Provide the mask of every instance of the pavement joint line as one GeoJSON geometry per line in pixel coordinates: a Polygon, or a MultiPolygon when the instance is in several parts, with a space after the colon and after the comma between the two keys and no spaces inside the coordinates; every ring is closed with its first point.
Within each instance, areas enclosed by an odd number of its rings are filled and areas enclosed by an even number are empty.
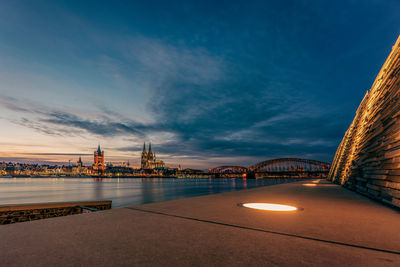
{"type": "Polygon", "coordinates": [[[293,234],[287,233],[268,230],[263,229],[237,225],[215,221],[195,218],[185,216],[170,214],[162,212],[131,207],[126,207],[126,209],[155,214],[160,215],[188,220],[213,224],[248,230],[256,231],[261,232],[279,235],[291,237],[308,240],[338,245],[357,248],[370,250],[387,253],[393,254],[400,255],[400,251],[389,250],[371,247],[342,242],[338,241],[328,240],[311,237],[293,234]]]}

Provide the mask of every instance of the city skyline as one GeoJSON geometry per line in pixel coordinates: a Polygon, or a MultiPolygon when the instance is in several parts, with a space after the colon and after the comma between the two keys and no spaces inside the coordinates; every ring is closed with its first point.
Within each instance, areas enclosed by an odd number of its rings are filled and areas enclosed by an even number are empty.
{"type": "MultiPolygon", "coordinates": [[[[24,160],[12,159],[8,161],[0,161],[0,163],[28,164],[51,165],[56,166],[60,165],[73,166],[77,166],[78,162],[83,166],[87,166],[85,167],[91,166],[96,163],[96,152],[99,153],[99,148],[103,154],[103,160],[104,164],[110,164],[116,166],[128,166],[139,169],[143,163],[143,152],[141,152],[141,157],[132,159],[133,161],[128,160],[122,161],[115,161],[107,160],[107,156],[104,156],[104,154],[107,149],[103,149],[102,144],[98,144],[97,148],[91,150],[95,150],[94,154],[92,153],[57,153],[53,154],[49,153],[45,154],[48,156],[55,155],[64,155],[70,158],[66,161],[62,161],[58,162],[53,160],[45,161],[41,162],[34,159],[24,160]]],[[[181,165],[179,164],[176,166],[170,166],[173,167],[177,167],[181,165]]],[[[154,151],[153,153],[154,157],[156,154],[154,151]]],[[[151,142],[150,145],[151,148],[151,142]]]]}
{"type": "Polygon", "coordinates": [[[59,1],[0,1],[0,120],[2,132],[0,142],[0,161],[51,163],[67,163],[81,156],[84,162],[89,162],[93,156],[91,152],[100,142],[110,162],[128,161],[139,166],[143,142],[151,142],[157,149],[157,153],[167,166],[184,166],[201,169],[228,164],[247,165],[271,158],[292,157],[306,158],[330,162],[345,131],[348,127],[365,92],[369,89],[400,31],[397,21],[400,3],[393,1],[366,1],[346,4],[346,10],[339,2],[327,3],[300,1],[282,1],[278,3],[256,1],[251,4],[223,2],[213,3],[147,1],[117,2],[110,7],[106,1],[75,3],[59,1]]]}

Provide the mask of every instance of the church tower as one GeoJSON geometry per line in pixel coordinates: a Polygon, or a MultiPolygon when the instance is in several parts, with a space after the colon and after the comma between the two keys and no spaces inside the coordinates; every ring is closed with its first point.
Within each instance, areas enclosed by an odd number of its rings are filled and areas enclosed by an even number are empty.
{"type": "Polygon", "coordinates": [[[93,170],[98,172],[101,173],[105,171],[106,167],[104,163],[104,151],[101,151],[100,145],[98,145],[98,147],[97,151],[94,152],[94,159],[93,170]]]}
{"type": "Polygon", "coordinates": [[[83,164],[80,156],[79,159],[77,162],[77,167],[80,167],[78,168],[83,167],[83,164]]]}
{"type": "Polygon", "coordinates": [[[146,169],[147,167],[147,154],[145,144],[144,142],[143,149],[141,157],[141,167],[142,169],[146,169]]]}
{"type": "Polygon", "coordinates": [[[154,160],[154,156],[152,152],[151,146],[151,142],[149,145],[149,150],[147,156],[147,160],[151,162],[152,161],[154,160]]]}

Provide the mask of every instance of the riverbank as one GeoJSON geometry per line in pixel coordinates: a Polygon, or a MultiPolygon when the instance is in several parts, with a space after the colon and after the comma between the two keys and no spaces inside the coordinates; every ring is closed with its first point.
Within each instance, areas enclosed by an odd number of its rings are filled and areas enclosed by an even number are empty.
{"type": "Polygon", "coordinates": [[[31,221],[56,217],[72,215],[79,214],[86,212],[93,212],[103,210],[111,209],[112,201],[98,201],[80,202],[58,203],[42,203],[19,205],[14,205],[0,206],[0,225],[31,221]]]}
{"type": "Polygon", "coordinates": [[[400,260],[400,234],[398,230],[399,212],[341,187],[321,180],[316,186],[305,186],[308,182],[300,182],[276,185],[252,189],[136,206],[105,211],[2,226],[0,228],[0,256],[4,265],[11,266],[19,266],[28,264],[32,266],[57,265],[108,266],[135,265],[172,266],[267,266],[271,265],[288,266],[395,266],[400,260]],[[293,205],[304,209],[296,212],[270,212],[240,207],[236,204],[245,202],[268,202],[293,205]]]}

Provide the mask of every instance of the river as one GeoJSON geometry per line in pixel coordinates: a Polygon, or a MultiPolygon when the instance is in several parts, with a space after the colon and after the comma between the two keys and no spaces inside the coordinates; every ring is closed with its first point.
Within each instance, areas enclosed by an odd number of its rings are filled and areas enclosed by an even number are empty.
{"type": "Polygon", "coordinates": [[[108,200],[112,200],[112,207],[115,208],[162,201],[212,194],[216,193],[240,190],[288,182],[297,180],[284,178],[270,179],[250,179],[246,180],[240,179],[195,179],[161,178],[83,178],[0,178],[0,205],[39,203],[81,201],[108,200]]]}

